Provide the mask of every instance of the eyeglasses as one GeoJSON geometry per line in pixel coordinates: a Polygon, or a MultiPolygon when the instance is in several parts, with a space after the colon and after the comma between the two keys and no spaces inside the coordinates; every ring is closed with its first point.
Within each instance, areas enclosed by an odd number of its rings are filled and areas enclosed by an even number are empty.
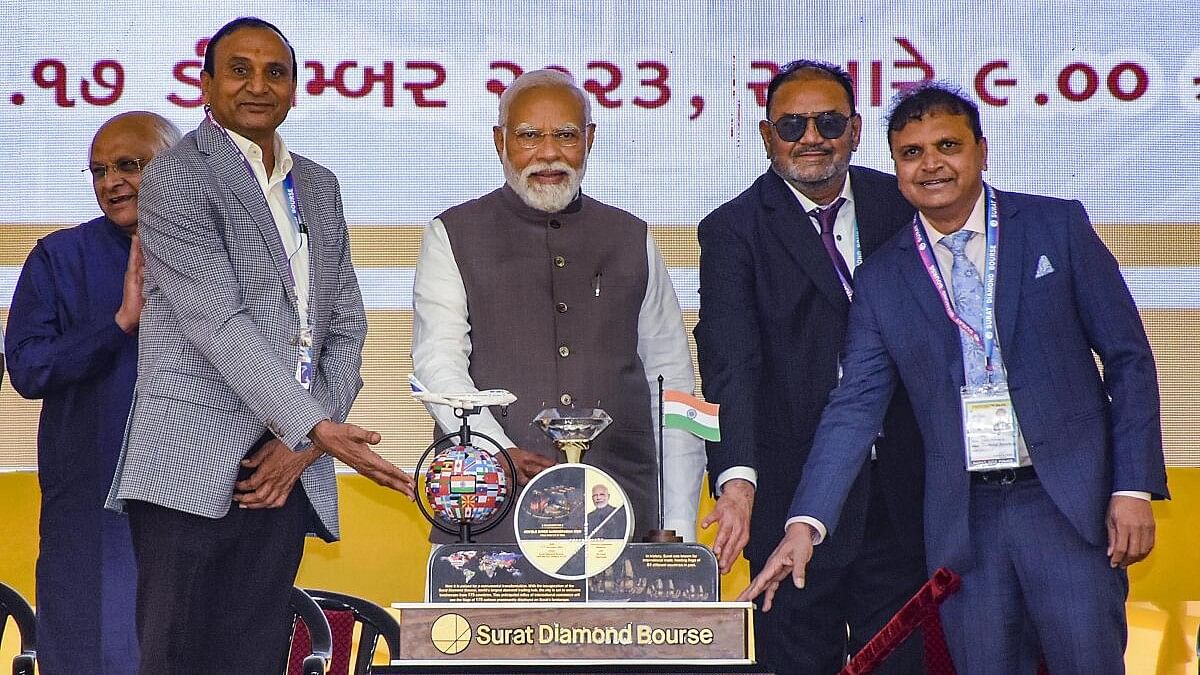
{"type": "Polygon", "coordinates": [[[572,126],[557,129],[549,133],[536,129],[525,127],[520,127],[512,132],[518,145],[525,149],[534,149],[540,146],[547,137],[551,138],[558,147],[563,148],[578,146],[584,133],[579,129],[572,126]]]}
{"type": "Polygon", "coordinates": [[[144,159],[134,158],[132,159],[123,159],[111,164],[95,163],[81,170],[81,172],[90,173],[93,181],[98,182],[106,178],[110,169],[115,170],[117,174],[126,177],[130,177],[138,175],[142,172],[144,159]]]}
{"type": "Polygon", "coordinates": [[[837,112],[823,112],[815,115],[809,115],[793,114],[785,115],[774,121],[767,120],[775,129],[780,139],[786,142],[795,142],[800,140],[807,132],[809,120],[814,120],[818,134],[825,139],[832,140],[840,138],[845,132],[850,118],[837,112]]]}

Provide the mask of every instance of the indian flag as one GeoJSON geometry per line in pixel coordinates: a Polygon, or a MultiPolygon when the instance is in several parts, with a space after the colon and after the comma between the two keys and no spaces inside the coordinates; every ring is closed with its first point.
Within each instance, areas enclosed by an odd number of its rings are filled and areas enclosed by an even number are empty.
{"type": "Polygon", "coordinates": [[[450,494],[474,494],[476,485],[476,479],[474,475],[453,475],[450,480],[450,494]]]}
{"type": "Polygon", "coordinates": [[[664,390],[663,395],[663,425],[669,428],[681,429],[705,440],[720,441],[719,416],[719,405],[705,402],[691,395],[676,390],[664,390]]]}

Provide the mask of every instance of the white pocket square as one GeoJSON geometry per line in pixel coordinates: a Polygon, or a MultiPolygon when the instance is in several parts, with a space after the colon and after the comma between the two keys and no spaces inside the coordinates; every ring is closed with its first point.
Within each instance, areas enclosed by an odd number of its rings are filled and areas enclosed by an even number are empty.
{"type": "Polygon", "coordinates": [[[1039,279],[1054,272],[1055,270],[1046,255],[1041,255],[1039,258],[1035,274],[1035,279],[1039,279]]]}

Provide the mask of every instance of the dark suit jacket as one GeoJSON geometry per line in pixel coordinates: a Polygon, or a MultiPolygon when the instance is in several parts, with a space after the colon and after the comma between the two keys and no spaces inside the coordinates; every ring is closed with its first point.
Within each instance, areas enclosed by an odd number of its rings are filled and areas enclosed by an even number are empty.
{"type": "MultiPolygon", "coordinates": [[[[781,177],[769,170],[742,194],[718,208],[699,224],[701,317],[695,331],[705,399],[720,404],[721,442],[708,444],[708,472],[712,481],[732,465],[756,468],[758,483],[746,556],[755,565],[763,563],[782,537],[788,504],[797,484],[822,410],[837,381],[838,356],[844,340],[849,303],[813,223],[781,177]]],[[[915,427],[902,393],[878,445],[879,462],[889,478],[886,495],[902,537],[920,547],[921,452],[915,427]]],[[[850,174],[862,253],[868,257],[913,217],[913,209],[898,192],[895,177],[866,168],[851,167],[850,174]]],[[[814,566],[845,564],[856,555],[867,504],[867,473],[856,466],[847,478],[858,483],[846,503],[842,529],[817,551],[814,566]]]]}
{"type": "MultiPolygon", "coordinates": [[[[1161,499],[1167,494],[1159,414],[1159,396],[1153,357],[1136,308],[1114,258],[1095,233],[1080,202],[997,191],[1000,221],[996,311],[997,329],[1016,415],[1043,487],[1085,540],[1100,547],[1106,543],[1105,515],[1112,491],[1145,491],[1161,499]],[[1038,278],[1037,269],[1043,256],[1053,271],[1038,278]],[[1099,355],[1105,370],[1102,378],[1092,353],[1099,355]]],[[[926,447],[925,518],[927,565],[965,569],[971,562],[968,527],[969,478],[964,466],[959,390],[964,380],[959,337],[915,251],[911,228],[906,228],[859,269],[847,338],[844,379],[825,412],[790,513],[812,515],[836,531],[840,504],[851,487],[846,474],[860,468],[891,389],[901,383],[909,390],[926,447]]]]}

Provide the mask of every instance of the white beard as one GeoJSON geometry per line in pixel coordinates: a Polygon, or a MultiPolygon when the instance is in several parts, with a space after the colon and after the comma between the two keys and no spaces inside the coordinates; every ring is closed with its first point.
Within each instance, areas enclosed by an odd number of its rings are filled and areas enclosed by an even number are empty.
{"type": "Polygon", "coordinates": [[[551,213],[559,212],[566,208],[578,195],[583,177],[586,171],[586,154],[578,171],[565,162],[559,161],[549,163],[539,162],[531,163],[519,175],[510,162],[506,152],[502,160],[506,182],[521,198],[529,206],[540,211],[551,213]],[[530,182],[530,178],[535,172],[548,171],[562,171],[567,174],[567,180],[559,184],[543,184],[530,182]]]}

